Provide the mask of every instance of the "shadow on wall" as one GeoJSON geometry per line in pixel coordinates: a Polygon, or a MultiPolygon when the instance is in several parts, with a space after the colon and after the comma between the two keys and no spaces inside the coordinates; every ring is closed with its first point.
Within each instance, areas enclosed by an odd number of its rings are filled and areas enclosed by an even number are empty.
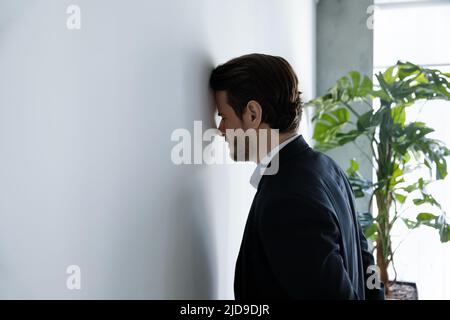
{"type": "MultiPolygon", "coordinates": [[[[121,190],[119,199],[111,200],[119,202],[114,206],[115,213],[111,216],[114,233],[108,245],[112,248],[109,257],[113,262],[98,293],[92,296],[101,298],[146,299],[216,299],[218,294],[218,255],[225,254],[217,252],[215,214],[209,205],[212,191],[214,187],[211,183],[211,168],[205,165],[174,165],[171,160],[171,148],[177,143],[169,141],[174,126],[182,126],[192,132],[194,120],[203,120],[203,130],[214,126],[214,110],[208,88],[208,81],[212,66],[208,57],[200,53],[187,53],[183,59],[191,62],[177,74],[160,75],[160,82],[156,84],[159,89],[169,88],[176,91],[163,102],[155,101],[148,97],[147,106],[153,110],[160,106],[166,108],[163,115],[152,114],[147,124],[149,137],[143,137],[136,147],[145,146],[146,150],[141,152],[131,149],[137,159],[134,168],[117,183],[121,190]],[[182,87],[177,88],[173,83],[183,83],[182,87]],[[155,127],[155,118],[162,123],[155,127]]],[[[149,71],[143,72],[139,82],[147,84],[155,76],[149,71]]],[[[152,58],[161,61],[171,61],[170,57],[161,52],[153,52],[152,58]]],[[[143,94],[149,95],[142,87],[143,94]]],[[[99,256],[95,259],[105,259],[99,256]]],[[[103,265],[104,261],[98,263],[103,265]]]]}
{"type": "Polygon", "coordinates": [[[204,202],[204,198],[206,194],[205,190],[201,188],[201,179],[191,179],[198,176],[200,170],[193,169],[185,181],[182,186],[179,186],[179,192],[174,199],[176,203],[176,211],[175,215],[171,217],[170,226],[173,228],[171,233],[173,246],[169,257],[170,263],[167,264],[168,272],[168,276],[172,277],[171,282],[173,282],[172,288],[178,288],[173,292],[169,292],[167,298],[192,299],[213,299],[217,298],[217,287],[216,280],[218,276],[216,273],[215,249],[214,228],[211,217],[212,213],[208,209],[204,202]],[[192,183],[199,184],[193,188],[192,183]]]}
{"type": "MultiPolygon", "coordinates": [[[[178,288],[172,292],[168,292],[168,298],[191,299],[217,299],[217,266],[216,237],[214,221],[214,213],[208,205],[208,199],[214,186],[210,185],[211,181],[207,165],[183,165],[181,169],[181,174],[173,184],[177,191],[174,196],[174,210],[171,214],[169,225],[172,247],[170,249],[167,274],[173,284],[168,288],[178,288]]],[[[186,103],[179,108],[187,108],[183,113],[187,114],[190,122],[189,128],[193,128],[193,120],[202,120],[203,131],[215,127],[215,111],[212,96],[208,84],[210,73],[213,67],[208,56],[201,52],[186,53],[187,61],[191,61],[182,72],[186,103]],[[192,81],[193,78],[201,81],[192,81]]],[[[203,142],[203,147],[208,143],[203,142]]]]}

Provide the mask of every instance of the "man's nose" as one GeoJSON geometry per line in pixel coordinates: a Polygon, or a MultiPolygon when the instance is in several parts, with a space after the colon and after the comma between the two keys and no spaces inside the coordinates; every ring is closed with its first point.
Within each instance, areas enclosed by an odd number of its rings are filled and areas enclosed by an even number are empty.
{"type": "Polygon", "coordinates": [[[223,124],[223,120],[222,120],[219,125],[218,129],[220,133],[220,136],[224,137],[225,135],[226,130],[225,129],[223,124]]]}

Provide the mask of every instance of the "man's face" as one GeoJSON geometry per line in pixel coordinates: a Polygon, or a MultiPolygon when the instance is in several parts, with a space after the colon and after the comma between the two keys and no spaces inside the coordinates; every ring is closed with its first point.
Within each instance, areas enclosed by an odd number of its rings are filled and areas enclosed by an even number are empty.
{"type": "Polygon", "coordinates": [[[248,127],[246,125],[245,120],[239,118],[232,107],[228,103],[226,91],[216,91],[214,96],[219,115],[221,119],[218,129],[224,137],[229,146],[231,158],[235,161],[249,161],[249,146],[248,139],[241,133],[247,131],[248,127]],[[243,129],[241,130],[235,131],[238,129],[243,129]]]}

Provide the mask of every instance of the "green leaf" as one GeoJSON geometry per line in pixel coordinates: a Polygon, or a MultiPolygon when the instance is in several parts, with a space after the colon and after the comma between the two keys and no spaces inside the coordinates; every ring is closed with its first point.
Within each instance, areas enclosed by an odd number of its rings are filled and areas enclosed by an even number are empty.
{"type": "Polygon", "coordinates": [[[374,221],[373,215],[369,212],[358,212],[358,220],[361,225],[363,229],[366,228],[372,224],[373,224],[375,220],[374,221]]]}
{"type": "Polygon", "coordinates": [[[406,116],[405,107],[403,106],[398,106],[391,109],[391,114],[392,118],[394,121],[394,123],[397,123],[403,125],[405,124],[406,116]]]}
{"type": "Polygon", "coordinates": [[[347,173],[348,173],[352,172],[351,173],[355,172],[359,170],[359,165],[355,159],[356,158],[352,158],[350,161],[350,167],[347,171],[347,173]]]}
{"type": "Polygon", "coordinates": [[[340,145],[343,145],[353,141],[361,135],[362,133],[356,130],[353,130],[346,133],[337,133],[336,136],[337,143],[340,145]]]}
{"type": "Polygon", "coordinates": [[[377,226],[376,224],[372,224],[363,231],[366,238],[372,238],[372,237],[377,231],[377,226]]]}
{"type": "Polygon", "coordinates": [[[313,139],[322,144],[329,144],[337,146],[339,141],[336,141],[336,134],[340,132],[344,126],[348,123],[350,116],[349,111],[345,108],[341,108],[327,113],[323,113],[320,117],[316,122],[314,129],[313,135],[313,139]]]}
{"type": "Polygon", "coordinates": [[[348,73],[352,81],[352,87],[350,91],[350,95],[351,97],[355,97],[358,96],[359,87],[360,81],[361,76],[359,72],[355,71],[352,71],[348,73]]]}
{"type": "Polygon", "coordinates": [[[402,218],[402,219],[407,227],[409,229],[413,229],[417,228],[420,224],[419,222],[410,220],[411,219],[402,218]]]}
{"type": "Polygon", "coordinates": [[[423,178],[419,178],[418,183],[418,188],[421,190],[425,189],[424,188],[427,184],[427,183],[423,178]]]}
{"type": "Polygon", "coordinates": [[[386,84],[392,84],[395,80],[397,76],[398,71],[398,67],[394,65],[386,69],[386,70],[383,74],[383,79],[385,80],[386,84]]]}
{"type": "Polygon", "coordinates": [[[427,203],[433,206],[435,206],[439,208],[441,208],[441,206],[439,203],[433,196],[422,191],[421,192],[422,198],[419,198],[413,199],[413,203],[418,206],[423,204],[427,203]]]}
{"type": "Polygon", "coordinates": [[[440,238],[441,242],[445,243],[446,242],[450,241],[450,225],[444,222],[440,229],[440,238]]]}
{"type": "Polygon", "coordinates": [[[332,112],[332,113],[337,119],[340,124],[345,123],[349,121],[350,117],[350,113],[348,109],[344,108],[340,108],[332,112]]]}
{"type": "Polygon", "coordinates": [[[360,198],[365,196],[369,191],[372,187],[372,182],[366,179],[365,179],[358,174],[355,174],[351,176],[350,175],[349,179],[352,189],[356,198],[360,198]]]}
{"type": "Polygon", "coordinates": [[[370,110],[359,117],[357,121],[357,129],[361,132],[363,132],[368,129],[372,127],[375,127],[379,125],[381,119],[377,119],[379,118],[373,116],[372,110],[370,110]]]}
{"type": "Polygon", "coordinates": [[[373,83],[371,79],[367,76],[364,76],[363,80],[360,86],[358,91],[357,96],[361,97],[365,97],[372,94],[373,90],[373,83]]]}
{"type": "Polygon", "coordinates": [[[416,219],[421,222],[425,221],[429,221],[437,218],[437,216],[431,213],[423,212],[417,215],[416,219]]]}
{"type": "Polygon", "coordinates": [[[366,179],[358,172],[359,168],[359,164],[357,163],[355,159],[351,159],[349,168],[346,171],[348,178],[349,181],[353,191],[356,198],[360,198],[366,196],[366,194],[369,194],[369,190],[373,187],[373,183],[370,181],[366,179]]]}
{"type": "Polygon", "coordinates": [[[406,200],[407,196],[397,193],[394,193],[395,199],[401,203],[402,204],[404,204],[406,200]]]}
{"type": "Polygon", "coordinates": [[[323,122],[317,122],[314,128],[313,138],[318,141],[326,141],[327,139],[327,133],[329,133],[330,129],[330,125],[323,122]]]}
{"type": "MultiPolygon", "coordinates": [[[[401,188],[403,190],[407,192],[407,193],[411,193],[415,191],[419,188],[419,182],[415,182],[417,183],[414,183],[405,187],[401,188]]],[[[424,180],[421,178],[420,178],[420,179],[424,180]]]]}
{"type": "Polygon", "coordinates": [[[398,178],[401,178],[403,175],[403,169],[402,171],[397,163],[394,163],[393,170],[393,171],[389,179],[389,185],[391,188],[404,180],[398,178]]]}
{"type": "Polygon", "coordinates": [[[399,69],[398,71],[398,75],[401,80],[402,80],[411,75],[415,75],[416,74],[420,71],[420,67],[416,65],[409,62],[398,62],[397,65],[399,69]]]}

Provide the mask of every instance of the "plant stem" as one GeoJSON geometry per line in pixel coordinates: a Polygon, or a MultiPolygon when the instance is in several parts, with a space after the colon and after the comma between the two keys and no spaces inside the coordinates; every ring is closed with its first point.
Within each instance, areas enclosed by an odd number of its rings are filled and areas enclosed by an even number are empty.
{"type": "Polygon", "coordinates": [[[370,156],[370,155],[365,152],[354,140],[352,141],[355,146],[356,146],[369,162],[371,165],[375,170],[377,169],[374,164],[373,160],[370,156]]]}
{"type": "Polygon", "coordinates": [[[358,119],[360,116],[361,115],[357,113],[351,105],[346,102],[341,102],[355,115],[358,119]]]}

